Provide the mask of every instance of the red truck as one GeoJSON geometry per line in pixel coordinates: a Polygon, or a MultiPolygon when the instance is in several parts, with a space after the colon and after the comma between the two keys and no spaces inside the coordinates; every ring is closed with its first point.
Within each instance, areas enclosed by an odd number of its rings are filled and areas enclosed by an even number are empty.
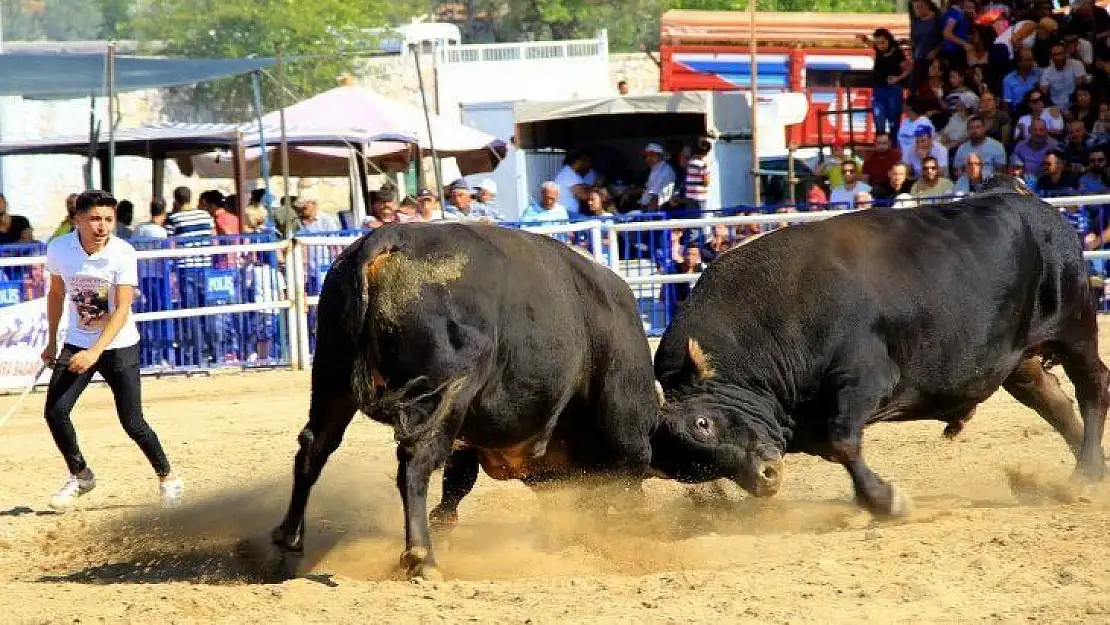
{"type": "MultiPolygon", "coordinates": [[[[870,111],[869,75],[873,62],[873,51],[856,38],[859,33],[869,34],[877,28],[888,28],[898,41],[907,41],[909,37],[909,15],[903,14],[813,13],[756,12],[758,90],[763,93],[786,91],[804,93],[809,103],[806,121],[788,128],[787,142],[803,147],[827,145],[836,137],[857,145],[870,143],[874,137],[870,111]]],[[[751,88],[749,12],[672,10],[662,16],[660,51],[660,90],[670,92],[692,90],[747,90],[751,88]]]]}

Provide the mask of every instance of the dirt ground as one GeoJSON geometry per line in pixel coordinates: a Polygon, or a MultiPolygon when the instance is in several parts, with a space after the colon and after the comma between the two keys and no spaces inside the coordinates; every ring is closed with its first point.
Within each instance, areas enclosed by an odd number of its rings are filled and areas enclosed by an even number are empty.
{"type": "MultiPolygon", "coordinates": [[[[309,500],[306,575],[281,584],[264,584],[252,576],[269,530],[281,519],[289,492],[296,435],[306,418],[308,374],[271,372],[146,381],[147,413],[188,486],[188,505],[169,512],[155,507],[157,489],[148,466],[116,422],[107,388],[91,387],[77,408],[77,433],[100,483],[71,514],[53,515],[45,505],[65,473],[41,417],[42,393],[33,394],[0,433],[0,622],[267,622],[506,622],[510,623],[757,622],[1110,622],[1110,483],[1079,489],[1067,481],[1074,463],[1061,439],[1042,420],[1002,392],[983,405],[957,441],[944,440],[941,423],[881,424],[869,430],[865,449],[873,468],[902,487],[914,500],[913,514],[903,522],[876,522],[852,505],[850,481],[841,467],[802,455],[789,457],[787,485],[774,500],[752,501],[731,490],[724,505],[698,504],[682,486],[649,480],[649,520],[586,517],[560,505],[542,507],[533,493],[519,483],[493,482],[484,476],[461,508],[460,526],[435,542],[446,582],[401,581],[396,565],[402,546],[401,506],[393,481],[395,469],[390,430],[359,417],[309,500]]],[[[0,415],[15,400],[2,397],[0,415]]]]}

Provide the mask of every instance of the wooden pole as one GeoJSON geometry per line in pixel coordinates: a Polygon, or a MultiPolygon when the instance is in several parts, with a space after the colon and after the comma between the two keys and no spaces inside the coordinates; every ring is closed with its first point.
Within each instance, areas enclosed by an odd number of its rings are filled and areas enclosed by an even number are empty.
{"type": "Polygon", "coordinates": [[[428,136],[429,147],[432,153],[433,161],[433,173],[436,185],[435,194],[439,201],[441,209],[446,206],[443,190],[441,169],[439,157],[435,150],[434,142],[428,107],[427,96],[423,82],[419,57],[419,51],[416,44],[409,44],[414,55],[416,69],[428,136]]]}
{"type": "MultiPolygon", "coordinates": [[[[290,194],[289,171],[289,161],[285,114],[285,78],[282,48],[279,43],[277,51],[278,92],[280,127],[280,147],[282,160],[283,192],[282,208],[284,217],[292,214],[289,199],[290,194]]],[[[289,228],[286,235],[293,233],[293,228],[289,228]]]]}

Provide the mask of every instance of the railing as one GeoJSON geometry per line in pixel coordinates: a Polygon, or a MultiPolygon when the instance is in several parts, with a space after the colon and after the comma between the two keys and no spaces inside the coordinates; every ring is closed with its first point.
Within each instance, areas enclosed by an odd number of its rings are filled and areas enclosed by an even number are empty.
{"type": "MultiPolygon", "coordinates": [[[[269,235],[221,237],[208,247],[183,247],[180,240],[137,240],[140,283],[133,308],[142,338],[140,344],[143,372],[188,372],[219,367],[308,366],[315,348],[316,309],[323,281],[337,254],[367,231],[355,230],[278,240],[269,235]]],[[[661,335],[685,295],[702,274],[698,271],[682,272],[689,248],[697,249],[703,265],[715,251],[709,243],[715,230],[729,233],[736,245],[753,236],[787,225],[821,220],[850,212],[846,210],[768,212],[764,209],[736,207],[707,218],[674,219],[657,213],[542,224],[500,224],[551,236],[602,263],[624,278],[636,297],[646,333],[661,335]]],[[[44,245],[0,247],[0,319],[7,305],[38,299],[46,293],[44,245]]],[[[44,337],[44,308],[25,327],[0,328],[0,348],[32,343],[44,337]]],[[[1110,203],[1110,194],[1048,198],[1052,205],[1092,207],[1110,203]]],[[[1093,274],[1106,277],[1110,248],[1085,251],[1093,274]]],[[[1106,227],[1100,214],[1091,220],[1101,233],[1106,227]]],[[[37,357],[37,351],[27,349],[24,355],[37,357]]]]}
{"type": "Polygon", "coordinates": [[[555,41],[485,44],[466,44],[458,46],[450,46],[445,49],[445,61],[450,64],[539,60],[579,59],[588,58],[605,58],[608,54],[607,33],[603,31],[596,39],[555,41]]]}

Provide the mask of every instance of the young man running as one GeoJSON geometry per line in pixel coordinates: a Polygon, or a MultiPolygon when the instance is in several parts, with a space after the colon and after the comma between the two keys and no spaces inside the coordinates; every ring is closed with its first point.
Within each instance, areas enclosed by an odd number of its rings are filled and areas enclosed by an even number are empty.
{"type": "Polygon", "coordinates": [[[182,498],[183,482],[174,475],[157,436],[144,419],[141,403],[139,336],[131,311],[134,290],[138,284],[136,252],[132,246],[114,235],[116,200],[103,191],[87,191],[77,197],[74,230],[51,241],[47,249],[46,270],[52,275],[47,300],[49,343],[42,354],[43,360],[53,368],[45,405],[45,417],[52,435],[66,462],[70,475],[49,504],[56,510],[68,510],[77,498],[91,491],[96,485],[95,478],[80,451],[70,412],[95,373],[99,372],[112,391],[119,418],[126,433],[138,444],[159,477],[162,504],[173,505],[182,498]],[[61,354],[57,351],[56,336],[66,297],[70,301],[69,321],[61,354]]]}

